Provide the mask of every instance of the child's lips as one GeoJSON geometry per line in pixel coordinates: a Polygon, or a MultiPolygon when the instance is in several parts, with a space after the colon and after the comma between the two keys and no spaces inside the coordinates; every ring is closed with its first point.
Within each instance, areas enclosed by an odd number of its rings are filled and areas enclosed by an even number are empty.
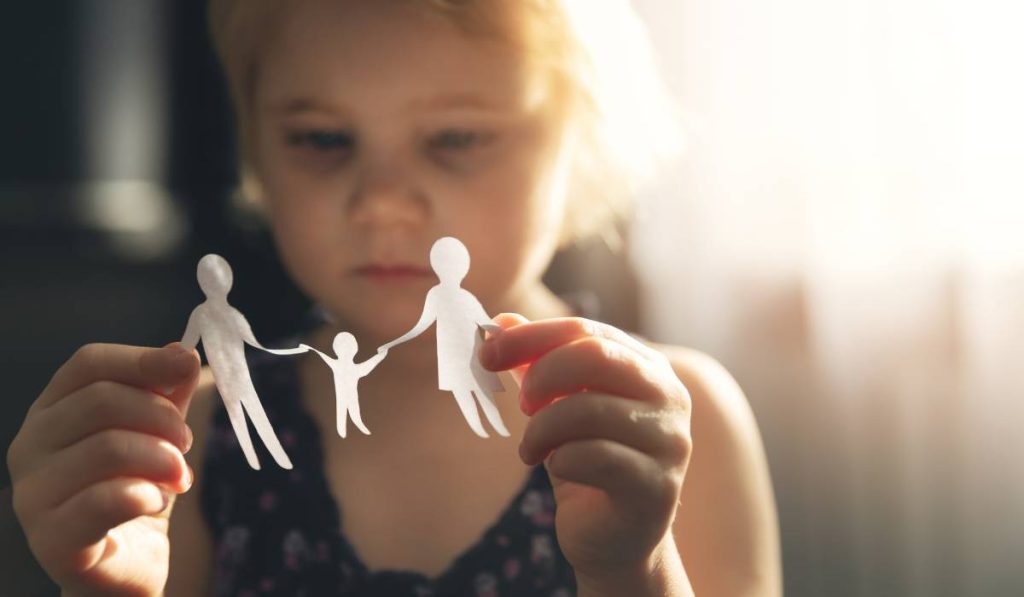
{"type": "Polygon", "coordinates": [[[353,274],[359,278],[374,282],[382,283],[416,281],[433,278],[434,274],[431,269],[409,264],[368,264],[354,269],[353,274]]]}

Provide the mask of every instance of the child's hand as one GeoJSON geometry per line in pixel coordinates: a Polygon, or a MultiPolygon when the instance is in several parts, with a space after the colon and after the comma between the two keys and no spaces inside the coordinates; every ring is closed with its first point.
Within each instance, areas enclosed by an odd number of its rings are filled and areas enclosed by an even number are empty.
{"type": "Polygon", "coordinates": [[[31,408],[7,455],[13,486],[14,509],[37,560],[66,594],[161,595],[168,573],[167,525],[173,494],[188,490],[192,474],[182,455],[191,445],[191,433],[183,419],[199,376],[198,355],[176,343],[162,349],[93,344],[82,348],[58,370],[31,408]]]}
{"type": "Polygon", "coordinates": [[[519,449],[523,461],[532,465],[544,461],[551,478],[557,503],[556,528],[560,547],[579,577],[595,582],[643,573],[669,554],[676,554],[671,528],[691,450],[689,394],[665,356],[614,327],[582,319],[568,318],[529,322],[519,316],[504,314],[495,319],[506,329],[487,339],[480,353],[482,365],[495,371],[527,367],[521,386],[520,407],[531,417],[519,449]]]}

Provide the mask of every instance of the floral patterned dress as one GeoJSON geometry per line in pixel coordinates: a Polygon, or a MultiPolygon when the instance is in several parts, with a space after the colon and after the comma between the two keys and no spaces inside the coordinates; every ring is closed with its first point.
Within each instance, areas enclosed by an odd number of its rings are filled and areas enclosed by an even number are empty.
{"type": "Polygon", "coordinates": [[[299,380],[294,358],[254,355],[250,359],[253,381],[270,419],[295,466],[291,471],[275,467],[262,445],[257,445],[261,462],[271,463],[258,472],[248,468],[224,410],[218,408],[208,438],[201,499],[203,514],[213,538],[215,554],[214,595],[240,597],[263,595],[312,596],[343,595],[402,597],[407,596],[541,596],[568,597],[575,594],[574,573],[559,549],[554,530],[554,497],[544,465],[535,466],[523,487],[492,526],[436,578],[404,570],[369,570],[346,539],[338,515],[338,508],[325,480],[318,428],[298,400],[299,380]]]}

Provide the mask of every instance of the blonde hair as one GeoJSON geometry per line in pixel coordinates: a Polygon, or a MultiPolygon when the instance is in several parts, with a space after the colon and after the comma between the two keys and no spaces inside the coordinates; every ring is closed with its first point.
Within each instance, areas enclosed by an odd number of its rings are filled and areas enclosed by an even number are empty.
{"type": "MultiPolygon", "coordinates": [[[[573,126],[579,143],[573,151],[563,243],[597,234],[616,241],[616,224],[631,213],[633,198],[681,149],[677,115],[658,71],[645,27],[627,0],[405,0],[424,4],[449,18],[461,30],[470,35],[493,36],[513,46],[537,68],[548,69],[552,76],[563,124],[573,126]]],[[[236,116],[239,139],[240,194],[247,199],[261,201],[262,191],[254,160],[254,88],[263,51],[291,0],[210,0],[209,21],[214,46],[225,72],[236,116]]]]}

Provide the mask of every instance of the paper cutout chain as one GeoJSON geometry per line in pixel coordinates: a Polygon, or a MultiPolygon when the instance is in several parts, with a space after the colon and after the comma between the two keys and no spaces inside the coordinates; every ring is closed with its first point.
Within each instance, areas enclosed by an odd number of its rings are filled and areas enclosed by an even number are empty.
{"type": "Polygon", "coordinates": [[[201,341],[219,393],[248,464],[255,470],[261,469],[244,417],[248,414],[258,434],[279,466],[291,470],[292,464],[276,435],[254,388],[244,354],[244,344],[278,355],[292,355],[313,351],[332,369],[335,384],[338,434],[345,438],[348,417],[364,434],[371,434],[361,419],[357,389],[358,381],[367,375],[384,359],[391,348],[415,338],[436,323],[439,389],[451,391],[470,428],[480,437],[488,437],[480,418],[477,404],[498,435],[509,436],[493,398],[494,393],[505,390],[498,376],[482,367],[476,357],[483,338],[481,331],[498,331],[475,296],[460,286],[469,270],[470,257],[464,243],[452,237],[444,237],[435,242],[430,253],[430,263],[440,282],[428,291],[421,318],[409,332],[381,346],[375,356],[361,363],[353,362],[359,346],[351,333],[341,332],[333,340],[334,358],[306,344],[290,349],[267,349],[257,341],[246,318],[226,301],[234,278],[228,262],[216,254],[205,255],[199,262],[197,270],[198,283],[207,298],[191,313],[182,341],[186,348],[194,348],[201,341]]]}

